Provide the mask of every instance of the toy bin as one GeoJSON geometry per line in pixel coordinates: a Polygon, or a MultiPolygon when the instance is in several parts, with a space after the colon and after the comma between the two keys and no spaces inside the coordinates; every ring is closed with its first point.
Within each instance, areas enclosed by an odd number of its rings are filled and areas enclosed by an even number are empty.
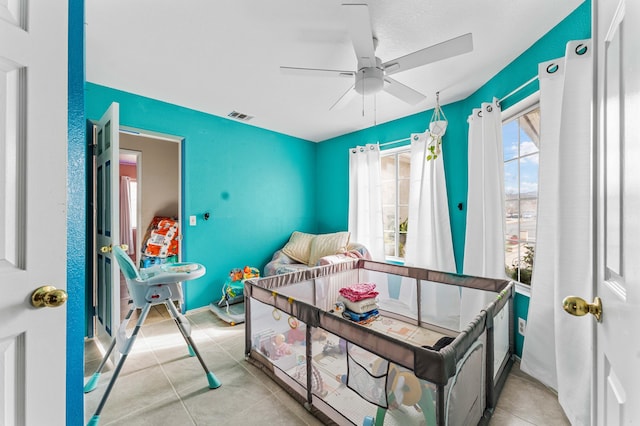
{"type": "Polygon", "coordinates": [[[303,271],[245,281],[246,331],[245,353],[248,361],[261,368],[319,419],[328,424],[351,425],[472,425],[487,424],[512,363],[513,347],[512,331],[514,285],[509,281],[457,275],[360,259],[356,261],[318,267],[303,271]],[[360,323],[341,313],[340,290],[360,283],[375,284],[377,309],[375,315],[360,323]]]}

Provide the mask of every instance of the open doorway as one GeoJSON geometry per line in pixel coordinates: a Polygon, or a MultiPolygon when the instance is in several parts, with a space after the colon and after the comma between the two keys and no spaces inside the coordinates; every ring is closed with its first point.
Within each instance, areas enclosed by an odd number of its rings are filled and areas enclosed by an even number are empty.
{"type": "MultiPolygon", "coordinates": [[[[180,231],[180,143],[181,139],[135,130],[128,130],[121,127],[120,138],[120,176],[121,182],[120,201],[120,243],[130,246],[127,252],[138,267],[147,267],[156,260],[147,255],[145,244],[153,227],[157,222],[157,218],[170,218],[176,220],[180,231]],[[129,213],[130,220],[126,221],[129,213]]],[[[121,285],[121,301],[120,318],[124,318],[127,312],[128,292],[123,279],[121,285]]],[[[180,246],[176,251],[179,258],[180,246]]]]}
{"type": "MultiPolygon", "coordinates": [[[[114,233],[119,236],[119,244],[127,244],[129,248],[128,253],[136,265],[140,266],[144,257],[143,248],[145,233],[155,217],[169,217],[176,221],[180,233],[181,201],[181,148],[182,138],[148,131],[120,127],[118,161],[120,196],[117,203],[121,205],[128,204],[128,208],[121,209],[118,220],[112,222],[118,225],[118,230],[113,229],[114,233]],[[128,191],[127,197],[122,196],[128,191]]],[[[93,271],[91,298],[88,302],[87,337],[99,336],[98,330],[100,318],[97,312],[106,311],[112,312],[114,322],[112,330],[117,329],[117,325],[128,312],[128,292],[122,278],[118,286],[115,281],[108,292],[109,297],[99,296],[106,291],[98,292],[98,271],[96,258],[100,248],[96,246],[98,220],[96,209],[92,209],[93,213],[93,226],[92,239],[93,255],[89,259],[92,264],[90,271],[93,271]],[[109,306],[100,308],[101,303],[109,306]]],[[[93,205],[96,206],[97,182],[97,174],[94,160],[93,181],[93,205]]],[[[108,344],[111,336],[106,334],[104,343],[108,344]]],[[[180,246],[178,248],[178,261],[180,256],[180,246]]]]}

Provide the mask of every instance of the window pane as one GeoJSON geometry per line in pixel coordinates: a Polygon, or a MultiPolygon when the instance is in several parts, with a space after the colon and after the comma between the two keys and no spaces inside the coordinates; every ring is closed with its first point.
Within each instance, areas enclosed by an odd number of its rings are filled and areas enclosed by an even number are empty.
{"type": "Polygon", "coordinates": [[[518,155],[518,120],[513,120],[502,126],[503,138],[503,151],[504,161],[510,160],[516,158],[518,155]]]}
{"type": "Polygon", "coordinates": [[[505,211],[505,268],[508,276],[524,284],[530,284],[531,280],[537,227],[537,216],[539,152],[540,109],[537,108],[508,123],[503,123],[504,177],[505,211]]]}
{"type": "Polygon", "coordinates": [[[406,152],[398,154],[399,171],[398,175],[399,179],[410,179],[410,161],[411,157],[409,152],[406,152]]]}
{"type": "Polygon", "coordinates": [[[390,180],[395,180],[396,173],[395,170],[395,156],[391,155],[387,156],[381,156],[381,178],[383,181],[390,180]]]}
{"type": "Polygon", "coordinates": [[[518,120],[520,127],[520,156],[524,156],[528,154],[538,152],[539,140],[539,126],[540,110],[536,109],[520,117],[518,120]]]}
{"type": "Polygon", "coordinates": [[[513,239],[507,238],[505,241],[505,270],[507,274],[511,279],[518,280],[518,271],[515,265],[517,265],[519,257],[519,243],[513,239]]]}
{"type": "Polygon", "coordinates": [[[517,200],[511,200],[505,202],[505,211],[506,209],[505,218],[505,238],[508,239],[513,235],[517,236],[519,233],[519,219],[520,213],[519,208],[519,204],[517,200]]]}
{"type": "Polygon", "coordinates": [[[382,154],[381,161],[383,178],[381,187],[383,203],[383,212],[385,252],[385,256],[400,257],[404,257],[404,246],[406,239],[406,223],[408,215],[410,164],[411,156],[408,149],[404,151],[382,154]]]}
{"type": "Polygon", "coordinates": [[[383,206],[383,226],[385,231],[390,231],[394,232],[396,223],[396,216],[395,218],[396,212],[395,205],[390,206],[383,206]]]}
{"type": "Polygon", "coordinates": [[[391,181],[382,181],[381,184],[382,201],[383,205],[395,205],[396,201],[396,186],[395,179],[391,181]]]}
{"type": "Polygon", "coordinates": [[[137,181],[129,181],[130,201],[130,224],[132,228],[137,228],[137,181]]]}
{"type": "Polygon", "coordinates": [[[385,255],[388,256],[396,256],[395,249],[395,235],[393,231],[391,232],[387,232],[385,231],[384,235],[385,255]]]}
{"type": "Polygon", "coordinates": [[[519,195],[518,174],[518,161],[509,161],[504,164],[504,180],[505,196],[505,200],[517,200],[519,195]]]}
{"type": "Polygon", "coordinates": [[[537,199],[524,199],[520,201],[521,218],[520,219],[520,234],[519,238],[524,242],[534,242],[536,237],[537,213],[537,199]]]}
{"type": "Polygon", "coordinates": [[[533,261],[535,253],[535,246],[532,244],[519,243],[518,246],[518,250],[513,250],[512,255],[511,262],[506,264],[507,266],[507,274],[512,278],[524,284],[530,284],[532,275],[533,265],[533,261]]]}
{"type": "Polygon", "coordinates": [[[399,209],[399,223],[401,223],[408,218],[408,206],[399,206],[398,211],[399,209]]]}
{"type": "Polygon", "coordinates": [[[527,156],[520,159],[520,188],[521,198],[530,198],[538,196],[538,178],[539,158],[539,154],[532,154],[534,155],[527,156]]]}
{"type": "Polygon", "coordinates": [[[522,251],[521,266],[520,276],[521,282],[527,284],[531,284],[531,280],[533,275],[533,266],[535,255],[535,251],[536,245],[532,243],[526,243],[522,251]]]}
{"type": "Polygon", "coordinates": [[[409,189],[410,185],[409,180],[399,180],[398,184],[399,188],[398,187],[399,193],[399,197],[398,201],[399,205],[408,205],[409,201],[409,189]]]}

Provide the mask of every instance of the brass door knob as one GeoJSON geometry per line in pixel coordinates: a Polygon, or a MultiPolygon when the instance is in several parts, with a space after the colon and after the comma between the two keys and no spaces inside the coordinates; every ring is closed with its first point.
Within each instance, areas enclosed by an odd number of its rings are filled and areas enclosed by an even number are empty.
{"type": "Polygon", "coordinates": [[[63,305],[67,301],[68,297],[66,291],[56,288],[52,286],[42,286],[37,289],[32,293],[31,300],[33,306],[38,308],[43,307],[57,307],[63,305]]]}
{"type": "Polygon", "coordinates": [[[593,314],[598,322],[600,322],[602,317],[602,303],[600,297],[595,297],[593,303],[588,303],[583,299],[579,297],[575,296],[568,296],[563,301],[563,309],[568,313],[575,316],[582,316],[588,314],[593,314]]]}

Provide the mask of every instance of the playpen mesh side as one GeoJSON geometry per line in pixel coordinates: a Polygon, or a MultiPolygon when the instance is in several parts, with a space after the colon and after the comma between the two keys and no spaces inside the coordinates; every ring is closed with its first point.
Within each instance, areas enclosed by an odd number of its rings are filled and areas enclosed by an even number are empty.
{"type": "Polygon", "coordinates": [[[445,389],[445,401],[444,424],[465,426],[478,424],[484,412],[486,405],[485,391],[486,375],[486,331],[475,340],[456,366],[456,373],[449,381],[445,389]]]}

